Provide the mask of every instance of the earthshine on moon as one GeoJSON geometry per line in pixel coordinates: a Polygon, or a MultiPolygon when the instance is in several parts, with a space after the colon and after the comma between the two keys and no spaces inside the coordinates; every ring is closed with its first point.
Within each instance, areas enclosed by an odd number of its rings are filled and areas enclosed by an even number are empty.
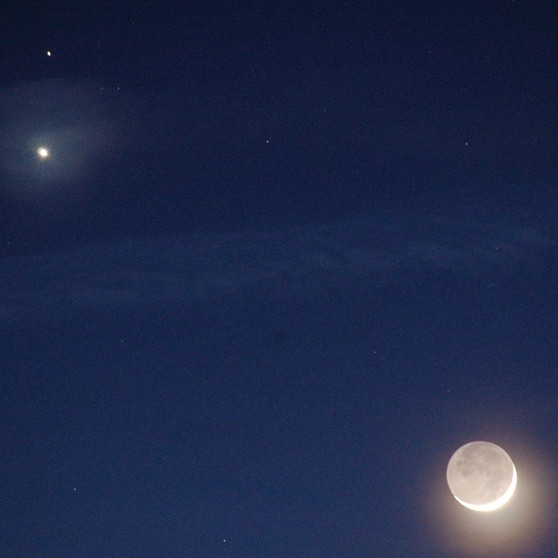
{"type": "Polygon", "coordinates": [[[448,464],[446,476],[449,488],[456,500],[464,506],[475,511],[486,512],[497,510],[506,504],[514,494],[517,483],[517,473],[513,462],[507,453],[497,445],[486,441],[475,441],[464,445],[453,454],[448,464]]]}

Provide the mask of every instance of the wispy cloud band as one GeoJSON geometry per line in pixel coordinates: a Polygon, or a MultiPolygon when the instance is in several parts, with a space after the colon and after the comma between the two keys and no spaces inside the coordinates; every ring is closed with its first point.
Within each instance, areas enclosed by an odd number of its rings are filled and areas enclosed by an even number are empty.
{"type": "Polygon", "coordinates": [[[533,260],[540,253],[555,252],[557,241],[532,228],[507,227],[494,225],[418,222],[414,224],[362,219],[341,221],[327,225],[310,225],[266,232],[247,232],[223,234],[194,234],[174,237],[142,238],[84,247],[75,250],[9,258],[0,263],[0,327],[7,328],[39,321],[72,318],[84,312],[106,312],[115,309],[134,311],[169,303],[181,305],[200,303],[214,297],[260,286],[272,288],[275,292],[312,289],[332,279],[390,277],[415,269],[450,270],[461,273],[508,272],[524,262],[533,260]]]}

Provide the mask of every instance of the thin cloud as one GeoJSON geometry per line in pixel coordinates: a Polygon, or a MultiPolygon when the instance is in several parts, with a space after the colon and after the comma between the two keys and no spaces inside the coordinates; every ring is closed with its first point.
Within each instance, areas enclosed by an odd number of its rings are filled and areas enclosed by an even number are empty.
{"type": "Polygon", "coordinates": [[[557,242],[536,230],[528,228],[420,224],[413,225],[373,220],[348,220],[329,225],[296,227],[270,232],[250,232],[137,239],[87,247],[70,251],[9,258],[0,263],[0,326],[6,328],[42,321],[71,319],[85,312],[136,311],[168,304],[188,306],[239,292],[262,287],[277,293],[308,292],[331,280],[388,277],[395,277],[410,269],[449,270],[460,273],[480,273],[512,270],[523,262],[533,261],[541,252],[555,251],[557,242]]]}

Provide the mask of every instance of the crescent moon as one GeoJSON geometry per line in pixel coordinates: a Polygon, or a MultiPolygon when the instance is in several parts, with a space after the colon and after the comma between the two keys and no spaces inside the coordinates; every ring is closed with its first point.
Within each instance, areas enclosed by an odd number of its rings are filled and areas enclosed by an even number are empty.
{"type": "Polygon", "coordinates": [[[514,463],[506,452],[500,447],[490,442],[476,441],[464,445],[453,454],[448,464],[447,471],[447,482],[454,498],[462,505],[474,511],[485,512],[495,511],[502,507],[512,498],[517,486],[517,473],[514,463]]]}

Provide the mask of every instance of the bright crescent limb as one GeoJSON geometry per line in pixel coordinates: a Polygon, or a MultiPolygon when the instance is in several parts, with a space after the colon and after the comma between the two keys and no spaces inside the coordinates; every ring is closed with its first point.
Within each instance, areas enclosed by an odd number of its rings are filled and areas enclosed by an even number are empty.
{"type": "Polygon", "coordinates": [[[515,466],[513,464],[513,474],[511,483],[505,493],[499,498],[494,501],[487,504],[477,505],[466,502],[454,495],[457,501],[466,507],[475,511],[486,512],[494,511],[502,507],[510,500],[514,493],[517,485],[517,474],[515,466]]]}

